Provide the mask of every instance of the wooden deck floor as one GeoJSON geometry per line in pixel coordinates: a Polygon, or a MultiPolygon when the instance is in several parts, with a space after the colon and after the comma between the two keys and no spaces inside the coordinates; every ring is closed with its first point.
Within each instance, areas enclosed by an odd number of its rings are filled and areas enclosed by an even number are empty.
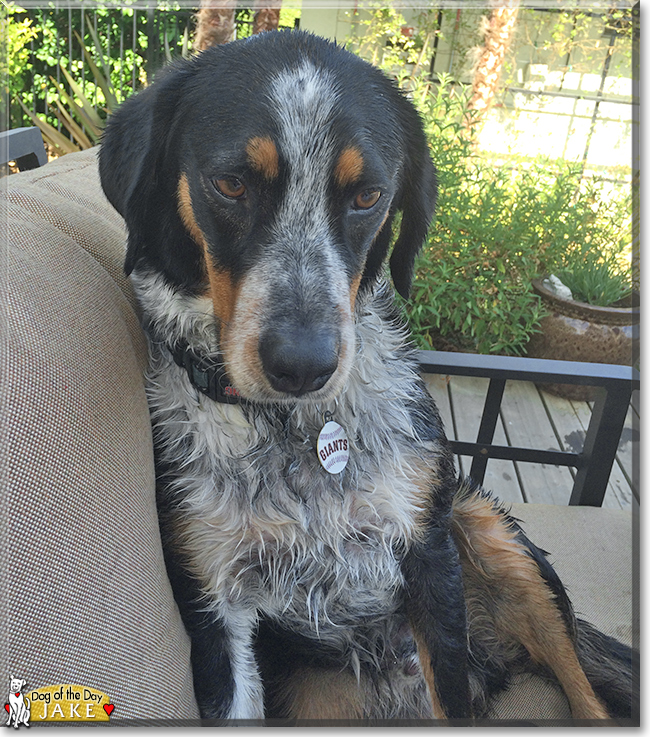
{"type": "MultiPolygon", "coordinates": [[[[564,400],[539,389],[531,382],[509,381],[506,386],[494,442],[498,444],[549,450],[581,451],[591,412],[591,403],[564,400]]],[[[567,505],[570,496],[575,470],[565,467],[493,459],[488,462],[484,485],[505,502],[524,502],[567,505]]],[[[488,384],[488,379],[427,374],[424,378],[441,414],[449,438],[475,442],[488,384]]],[[[611,473],[603,507],[631,509],[633,494],[638,496],[639,398],[635,391],[620,442],[617,458],[611,473]]],[[[463,472],[469,472],[471,458],[459,457],[458,461],[463,472]]]]}

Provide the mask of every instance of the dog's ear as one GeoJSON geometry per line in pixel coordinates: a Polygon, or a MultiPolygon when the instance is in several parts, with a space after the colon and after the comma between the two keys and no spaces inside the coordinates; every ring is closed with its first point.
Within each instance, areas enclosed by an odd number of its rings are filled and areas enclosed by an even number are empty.
{"type": "Polygon", "coordinates": [[[175,199],[178,182],[178,153],[172,142],[182,108],[182,93],[189,71],[189,66],[187,62],[167,68],[151,86],[130,98],[110,117],[102,138],[99,159],[101,184],[108,199],[125,220],[128,230],[128,243],[124,269],[128,275],[143,256],[154,253],[178,227],[178,223],[170,221],[176,217],[175,199]]]}
{"type": "Polygon", "coordinates": [[[421,123],[414,109],[411,108],[404,126],[406,133],[406,155],[401,177],[401,185],[396,198],[396,209],[403,211],[399,235],[393,249],[389,263],[394,285],[399,294],[407,300],[409,296],[413,277],[415,259],[425,240],[435,209],[437,194],[437,184],[436,171],[430,157],[428,147],[421,123]]]}

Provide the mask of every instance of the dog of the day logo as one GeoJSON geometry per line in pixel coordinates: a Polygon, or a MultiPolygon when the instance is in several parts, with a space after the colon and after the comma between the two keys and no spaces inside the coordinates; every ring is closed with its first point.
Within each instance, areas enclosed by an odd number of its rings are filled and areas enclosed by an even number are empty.
{"type": "Polygon", "coordinates": [[[5,708],[8,714],[7,726],[30,726],[34,724],[46,722],[83,722],[87,723],[108,721],[115,708],[108,695],[94,688],[75,684],[57,684],[23,692],[26,683],[24,679],[16,678],[12,675],[10,679],[10,693],[5,708]]]}

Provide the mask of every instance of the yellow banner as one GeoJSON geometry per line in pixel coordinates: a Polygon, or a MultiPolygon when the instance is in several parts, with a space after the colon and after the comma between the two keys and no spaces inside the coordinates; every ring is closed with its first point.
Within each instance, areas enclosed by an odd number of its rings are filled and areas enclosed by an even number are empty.
{"type": "Polygon", "coordinates": [[[24,696],[31,713],[30,718],[31,724],[37,724],[41,722],[104,722],[109,721],[114,706],[107,695],[96,689],[74,684],[58,684],[24,692],[24,696]]]}

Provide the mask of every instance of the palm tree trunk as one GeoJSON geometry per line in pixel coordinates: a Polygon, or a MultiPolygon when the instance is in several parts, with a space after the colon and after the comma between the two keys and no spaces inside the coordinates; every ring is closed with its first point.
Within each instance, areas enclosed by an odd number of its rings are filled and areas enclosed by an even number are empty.
{"type": "Polygon", "coordinates": [[[255,0],[253,7],[254,11],[253,30],[253,34],[271,30],[277,30],[278,26],[281,6],[281,0],[255,0]]]}
{"type": "Polygon", "coordinates": [[[467,117],[467,126],[472,126],[482,121],[493,103],[498,86],[506,54],[515,29],[520,0],[492,0],[493,8],[484,30],[484,44],[480,52],[473,76],[472,93],[468,105],[468,111],[475,111],[467,117]]]}
{"type": "Polygon", "coordinates": [[[194,45],[194,51],[201,51],[214,45],[227,43],[235,38],[235,12],[237,4],[236,0],[201,0],[201,6],[196,16],[197,22],[194,45]]]}

